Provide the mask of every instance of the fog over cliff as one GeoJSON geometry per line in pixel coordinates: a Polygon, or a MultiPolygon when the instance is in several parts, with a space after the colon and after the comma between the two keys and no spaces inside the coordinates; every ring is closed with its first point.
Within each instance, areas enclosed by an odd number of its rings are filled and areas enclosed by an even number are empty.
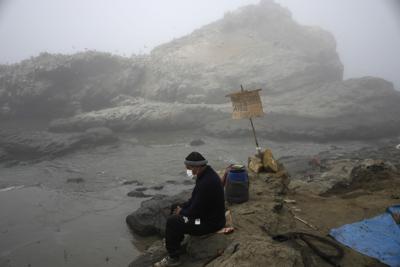
{"type": "MultiPolygon", "coordinates": [[[[73,53],[86,50],[98,50],[126,56],[148,53],[156,46],[187,34],[200,27],[222,17],[226,12],[234,10],[242,5],[259,3],[259,0],[229,0],[213,1],[209,0],[197,1],[171,0],[132,1],[122,0],[114,1],[96,0],[80,1],[76,0],[64,1],[40,0],[36,1],[18,0],[1,0],[0,5],[0,63],[13,63],[37,55],[41,52],[60,53],[73,53]]],[[[396,72],[400,69],[400,11],[398,3],[394,0],[377,1],[373,0],[330,0],[326,1],[310,0],[276,0],[282,5],[288,8],[299,23],[310,25],[317,25],[331,32],[337,41],[337,49],[344,66],[344,77],[378,76],[395,83],[395,88],[400,89],[400,79],[396,72]]]]}
{"type": "Polygon", "coordinates": [[[229,101],[225,96],[243,84],[247,88],[262,88],[262,101],[268,116],[259,119],[259,135],[274,139],[345,140],[372,139],[399,135],[400,92],[395,90],[392,83],[379,76],[367,75],[356,78],[346,78],[346,64],[341,60],[336,39],[332,33],[319,27],[299,24],[289,10],[270,0],[266,0],[227,12],[221,18],[202,26],[190,33],[157,46],[148,54],[125,56],[91,50],[72,54],[44,53],[13,65],[0,65],[0,119],[8,120],[31,119],[48,119],[50,131],[59,132],[84,132],[94,127],[105,127],[116,132],[129,132],[189,129],[198,129],[209,135],[224,137],[248,135],[248,124],[231,123],[229,101]]]}

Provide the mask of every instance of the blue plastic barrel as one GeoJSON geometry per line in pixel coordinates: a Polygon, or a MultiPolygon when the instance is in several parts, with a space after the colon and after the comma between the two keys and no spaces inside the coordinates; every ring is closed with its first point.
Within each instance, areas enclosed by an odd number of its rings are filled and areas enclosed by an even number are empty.
{"type": "Polygon", "coordinates": [[[231,169],[233,170],[230,170],[227,176],[227,179],[231,181],[242,182],[247,182],[248,180],[248,175],[246,170],[245,169],[237,170],[231,169]]]}
{"type": "Polygon", "coordinates": [[[249,183],[248,174],[245,167],[242,165],[234,165],[228,173],[227,178],[225,190],[225,196],[226,200],[230,203],[242,203],[248,201],[249,197],[249,183]]]}

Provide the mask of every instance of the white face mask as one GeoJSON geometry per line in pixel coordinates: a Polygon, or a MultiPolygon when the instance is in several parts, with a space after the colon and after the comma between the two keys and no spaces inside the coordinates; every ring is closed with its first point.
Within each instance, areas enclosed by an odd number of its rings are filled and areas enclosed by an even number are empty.
{"type": "Polygon", "coordinates": [[[187,176],[190,178],[195,180],[196,178],[197,180],[197,175],[194,175],[192,171],[193,170],[188,170],[187,168],[187,172],[186,170],[187,174],[187,176]]]}

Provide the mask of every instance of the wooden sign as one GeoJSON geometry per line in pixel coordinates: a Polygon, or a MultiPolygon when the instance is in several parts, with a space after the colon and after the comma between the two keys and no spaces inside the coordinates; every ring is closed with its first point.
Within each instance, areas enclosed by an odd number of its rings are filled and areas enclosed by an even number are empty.
{"type": "Polygon", "coordinates": [[[258,90],[236,92],[228,95],[231,99],[233,108],[232,119],[239,119],[257,117],[264,115],[262,104],[259,94],[260,89],[256,89],[258,90]]]}

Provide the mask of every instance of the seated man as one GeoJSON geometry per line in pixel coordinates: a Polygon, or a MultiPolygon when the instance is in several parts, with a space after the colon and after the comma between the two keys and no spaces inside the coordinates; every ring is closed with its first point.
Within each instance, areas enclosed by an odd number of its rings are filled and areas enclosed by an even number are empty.
{"type": "Polygon", "coordinates": [[[169,255],[153,266],[157,267],[170,266],[176,266],[180,264],[179,255],[180,244],[184,238],[184,234],[198,236],[216,232],[225,226],[225,209],[224,190],[218,175],[211,167],[207,165],[207,161],[199,152],[192,152],[185,158],[185,163],[188,175],[196,178],[196,183],[190,199],[180,206],[176,206],[172,215],[168,218],[166,226],[166,248],[169,255]]]}

